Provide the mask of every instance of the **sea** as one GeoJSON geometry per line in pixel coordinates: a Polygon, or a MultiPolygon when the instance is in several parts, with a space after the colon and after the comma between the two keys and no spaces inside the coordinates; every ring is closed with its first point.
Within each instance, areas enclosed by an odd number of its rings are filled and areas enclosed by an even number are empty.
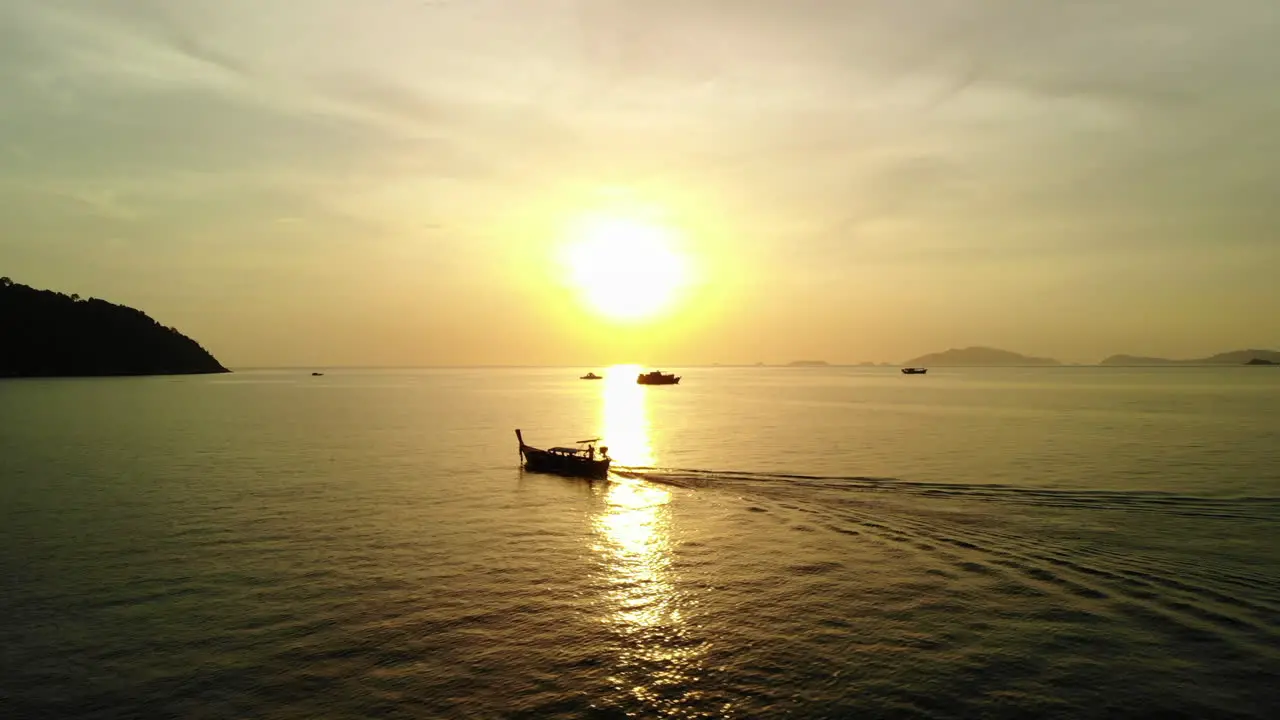
{"type": "Polygon", "coordinates": [[[638,386],[635,367],[593,368],[249,371],[214,376],[0,381],[0,718],[1280,718],[1280,369],[1261,367],[946,369],[908,377],[891,368],[663,368],[684,377],[677,386],[638,386]],[[600,437],[615,462],[609,479],[592,481],[526,473],[519,468],[515,428],[535,447],[600,437]],[[598,382],[577,379],[589,369],[607,376],[598,382]]]}

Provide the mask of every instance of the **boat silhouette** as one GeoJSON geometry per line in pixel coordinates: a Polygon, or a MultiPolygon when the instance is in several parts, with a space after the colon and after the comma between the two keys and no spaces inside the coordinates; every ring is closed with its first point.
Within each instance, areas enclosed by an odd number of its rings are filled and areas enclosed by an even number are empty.
{"type": "Polygon", "coordinates": [[[521,430],[516,428],[520,456],[527,471],[554,474],[573,477],[600,478],[607,476],[611,460],[608,456],[608,447],[600,446],[598,458],[595,445],[599,438],[579,441],[575,444],[580,447],[553,447],[545,449],[537,448],[525,444],[521,430]]]}
{"type": "Polygon", "coordinates": [[[665,374],[655,370],[647,373],[642,373],[637,376],[636,384],[651,385],[673,385],[678,384],[681,378],[673,374],[665,374]]]}

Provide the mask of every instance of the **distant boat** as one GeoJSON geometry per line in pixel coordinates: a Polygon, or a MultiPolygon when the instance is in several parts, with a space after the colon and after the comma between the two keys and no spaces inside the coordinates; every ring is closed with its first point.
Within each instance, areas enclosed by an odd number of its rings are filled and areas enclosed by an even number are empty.
{"type": "Polygon", "coordinates": [[[597,375],[593,372],[589,372],[589,373],[583,376],[579,376],[581,380],[597,380],[602,379],[602,376],[597,375]]]}
{"type": "Polygon", "coordinates": [[[673,374],[665,374],[655,370],[648,373],[642,373],[637,376],[636,384],[651,385],[673,385],[678,384],[681,378],[673,374]]]}
{"type": "Polygon", "coordinates": [[[927,368],[919,367],[909,367],[907,368],[902,368],[901,371],[904,374],[927,374],[927,368]]]}
{"type": "Polygon", "coordinates": [[[315,377],[322,376],[324,375],[324,373],[318,372],[314,372],[310,374],[315,377]]]}
{"type": "Polygon", "coordinates": [[[519,451],[526,470],[574,477],[599,478],[607,476],[611,460],[608,456],[608,447],[601,446],[598,459],[595,447],[598,438],[576,442],[581,447],[553,447],[546,449],[540,449],[525,444],[520,429],[515,430],[519,445],[519,451]]]}

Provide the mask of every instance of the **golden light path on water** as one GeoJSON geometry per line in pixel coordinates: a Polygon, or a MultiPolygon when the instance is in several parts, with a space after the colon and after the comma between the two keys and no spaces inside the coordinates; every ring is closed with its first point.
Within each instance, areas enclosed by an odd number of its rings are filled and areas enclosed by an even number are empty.
{"type": "MultiPolygon", "coordinates": [[[[672,567],[671,492],[641,479],[612,475],[604,492],[605,507],[594,519],[595,549],[602,557],[608,585],[606,624],[615,634],[620,656],[614,681],[619,689],[649,707],[659,717],[683,717],[689,713],[688,703],[697,680],[704,647],[691,639],[672,567]]],[[[649,439],[646,387],[635,383],[638,366],[617,366],[609,370],[603,383],[602,437],[616,463],[622,466],[649,466],[655,464],[649,439]]]]}
{"type": "Polygon", "coordinates": [[[646,387],[635,382],[642,368],[634,365],[618,365],[608,369],[601,384],[602,395],[602,418],[600,434],[616,466],[646,466],[654,464],[649,438],[649,421],[646,403],[646,387]]]}

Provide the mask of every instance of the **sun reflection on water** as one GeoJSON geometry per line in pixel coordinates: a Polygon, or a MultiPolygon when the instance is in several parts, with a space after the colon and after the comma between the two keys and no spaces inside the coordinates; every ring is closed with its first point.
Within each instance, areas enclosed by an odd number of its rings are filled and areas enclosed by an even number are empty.
{"type": "Polygon", "coordinates": [[[649,439],[649,424],[644,387],[634,381],[641,369],[634,365],[619,365],[610,368],[601,384],[603,393],[602,401],[602,426],[600,434],[616,464],[626,466],[648,466],[654,464],[649,439]]]}
{"type": "MultiPolygon", "coordinates": [[[[612,476],[603,496],[604,506],[594,519],[595,549],[603,561],[606,613],[602,620],[613,633],[618,655],[614,682],[618,690],[646,708],[646,714],[663,717],[692,717],[704,646],[694,635],[685,614],[691,600],[681,593],[672,564],[671,491],[636,478],[612,476]]],[[[653,465],[644,389],[634,381],[638,368],[626,366],[612,368],[603,384],[603,426],[601,434],[618,464],[636,466],[653,465]]]]}

